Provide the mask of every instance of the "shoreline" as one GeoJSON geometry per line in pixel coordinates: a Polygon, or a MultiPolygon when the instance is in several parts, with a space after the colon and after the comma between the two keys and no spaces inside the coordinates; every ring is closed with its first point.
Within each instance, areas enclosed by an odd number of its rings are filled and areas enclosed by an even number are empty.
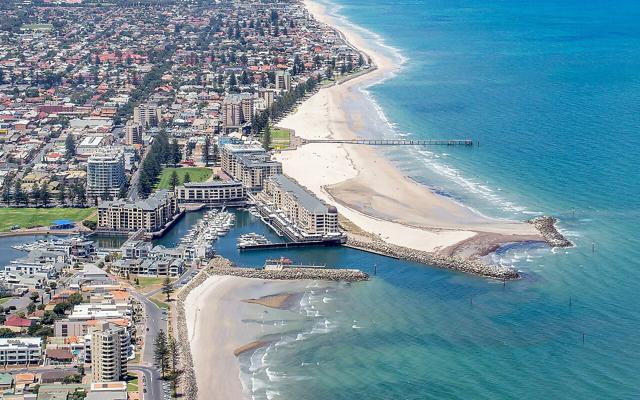
{"type": "MultiPolygon", "coordinates": [[[[420,252],[432,253],[432,257],[453,256],[469,260],[488,254],[508,243],[545,242],[554,247],[560,241],[550,242],[539,226],[522,221],[512,221],[488,218],[453,200],[437,194],[427,187],[408,177],[387,159],[370,147],[344,144],[336,145],[306,144],[295,149],[281,152],[275,157],[283,163],[283,171],[308,188],[324,201],[336,205],[341,215],[367,234],[391,246],[398,246],[420,252]]],[[[313,17],[337,32],[349,45],[372,60],[372,66],[369,70],[320,90],[301,104],[294,112],[281,120],[278,125],[293,130],[301,139],[318,139],[323,138],[346,139],[356,138],[365,128],[364,122],[370,117],[365,110],[372,104],[362,89],[379,83],[401,69],[396,61],[372,48],[353,28],[338,23],[326,13],[325,6],[310,0],[304,0],[304,5],[313,17]],[[354,105],[362,104],[362,110],[345,112],[354,105]]]]}
{"type": "MultiPolygon", "coordinates": [[[[188,285],[178,292],[176,306],[178,325],[177,338],[181,348],[181,362],[184,372],[184,398],[193,400],[204,397],[208,400],[245,398],[248,393],[242,378],[243,372],[239,357],[246,357],[256,350],[271,345],[274,337],[284,333],[276,321],[294,320],[300,316],[295,307],[310,282],[323,281],[328,284],[334,279],[309,279],[313,276],[318,276],[319,271],[303,271],[303,276],[297,270],[290,273],[279,271],[268,271],[234,267],[230,260],[216,256],[188,285]]],[[[351,276],[353,270],[334,270],[346,277],[351,276]]]]}

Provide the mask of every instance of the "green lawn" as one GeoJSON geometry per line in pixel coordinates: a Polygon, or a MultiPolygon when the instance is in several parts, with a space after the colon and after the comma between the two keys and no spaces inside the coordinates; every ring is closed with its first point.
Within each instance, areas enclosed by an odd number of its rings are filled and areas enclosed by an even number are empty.
{"type": "Polygon", "coordinates": [[[162,285],[162,284],[166,278],[164,277],[148,277],[138,276],[139,283],[138,287],[143,288],[150,286],[162,285]]]}
{"type": "MultiPolygon", "coordinates": [[[[169,309],[169,304],[166,303],[153,297],[152,297],[149,299],[159,307],[159,308],[164,309],[169,309]]],[[[164,294],[163,295],[164,297],[164,294]]]]}
{"type": "Polygon", "coordinates": [[[139,385],[138,378],[137,374],[136,374],[129,372],[127,378],[127,391],[130,392],[137,392],[139,389],[139,385]]]}
{"type": "Polygon", "coordinates": [[[50,226],[55,220],[62,219],[67,219],[75,221],[81,221],[95,211],[95,208],[0,208],[0,232],[5,232],[10,230],[12,226],[17,225],[21,228],[26,228],[40,226],[50,226]]]}
{"type": "Polygon", "coordinates": [[[4,298],[0,298],[0,305],[4,305],[3,304],[16,297],[2,297],[4,298]]]}
{"type": "Polygon", "coordinates": [[[271,130],[271,148],[285,148],[289,146],[290,140],[290,136],[289,131],[282,129],[275,128],[271,130]]]}
{"type": "Polygon", "coordinates": [[[179,184],[183,183],[185,174],[188,173],[192,182],[201,182],[205,181],[211,177],[213,173],[212,168],[198,167],[190,167],[176,168],[168,167],[163,169],[159,177],[156,185],[156,189],[171,189],[170,180],[173,171],[176,171],[179,179],[179,184]]]}

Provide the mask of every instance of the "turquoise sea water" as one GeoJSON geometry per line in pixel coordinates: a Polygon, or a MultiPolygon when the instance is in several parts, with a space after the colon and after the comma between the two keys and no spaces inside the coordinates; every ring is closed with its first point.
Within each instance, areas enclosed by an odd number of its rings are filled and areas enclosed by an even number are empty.
{"type": "MultiPolygon", "coordinates": [[[[639,236],[640,58],[640,2],[575,1],[417,0],[411,2],[340,0],[330,10],[365,29],[363,35],[403,63],[400,74],[366,90],[374,103],[352,105],[372,112],[366,134],[380,136],[411,136],[416,138],[469,137],[481,142],[480,148],[405,149],[386,154],[411,177],[490,216],[524,220],[540,213],[560,216],[562,229],[578,246],[555,252],[541,246],[503,250],[493,259],[524,271],[524,279],[506,284],[345,249],[311,249],[239,254],[235,248],[235,236],[245,232],[272,233],[247,213],[238,214],[238,227],[215,244],[219,253],[245,266],[260,266],[266,257],[285,255],[297,261],[360,268],[372,273],[375,263],[378,273],[370,282],[321,288],[309,287],[295,311],[305,323],[302,331],[297,323],[275,343],[243,360],[243,380],[255,399],[640,399],[640,384],[636,376],[640,366],[639,236]]],[[[190,213],[160,242],[171,247],[199,216],[190,213]]]]}
{"type": "Polygon", "coordinates": [[[638,299],[640,196],[640,3],[633,1],[557,1],[438,0],[390,1],[342,0],[329,4],[334,15],[365,29],[361,34],[403,63],[400,74],[366,90],[376,105],[353,105],[372,110],[367,135],[424,138],[472,138],[481,142],[479,149],[409,149],[387,153],[407,174],[485,214],[523,220],[540,213],[560,216],[562,229],[578,245],[574,248],[553,252],[545,248],[506,249],[493,259],[524,271],[526,278],[508,285],[342,250],[328,257],[336,265],[379,266],[379,274],[369,283],[308,292],[301,308],[309,329],[302,335],[293,333],[252,359],[254,398],[303,399],[639,399],[640,385],[636,376],[640,366],[640,303],[638,299]],[[381,110],[387,121],[374,115],[381,110]]]}

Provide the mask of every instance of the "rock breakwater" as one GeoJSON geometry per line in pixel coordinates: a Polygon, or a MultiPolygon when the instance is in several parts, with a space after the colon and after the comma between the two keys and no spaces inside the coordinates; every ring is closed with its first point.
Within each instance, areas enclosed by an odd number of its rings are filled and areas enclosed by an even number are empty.
{"type": "Polygon", "coordinates": [[[487,264],[475,257],[467,258],[455,257],[442,255],[435,253],[427,252],[387,243],[379,239],[349,233],[346,246],[370,252],[381,254],[392,257],[434,266],[501,280],[511,280],[518,279],[520,276],[516,270],[510,268],[494,265],[487,264]]]}
{"type": "Polygon", "coordinates": [[[540,216],[527,221],[531,224],[538,230],[546,242],[552,247],[570,247],[574,244],[566,238],[563,234],[559,232],[556,226],[558,219],[550,216],[540,216]]]}
{"type": "Polygon", "coordinates": [[[249,278],[277,280],[317,280],[336,281],[351,282],[364,281],[368,280],[368,275],[361,271],[353,269],[292,268],[286,268],[282,270],[267,270],[246,268],[230,267],[216,267],[208,269],[208,273],[212,275],[228,275],[249,278]]]}

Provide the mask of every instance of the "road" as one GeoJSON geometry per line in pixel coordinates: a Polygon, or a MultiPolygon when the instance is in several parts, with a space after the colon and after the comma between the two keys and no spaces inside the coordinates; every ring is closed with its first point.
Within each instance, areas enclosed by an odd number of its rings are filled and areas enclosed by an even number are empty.
{"type": "Polygon", "coordinates": [[[144,383],[138,386],[143,388],[143,396],[142,395],[143,400],[159,400],[164,398],[162,383],[158,371],[154,368],[149,367],[141,365],[129,365],[128,370],[142,372],[144,376],[144,383]],[[144,392],[145,388],[147,392],[144,392]]]}
{"type": "MultiPolygon", "coordinates": [[[[134,291],[130,292],[143,306],[145,310],[145,334],[141,360],[142,364],[134,367],[145,373],[147,383],[143,386],[150,390],[154,390],[150,393],[147,393],[148,399],[161,399],[162,390],[159,371],[154,365],[154,342],[158,333],[161,329],[167,333],[168,329],[167,314],[154,303],[149,298],[159,292],[160,288],[145,294],[134,291]],[[156,393],[161,394],[155,398],[156,393]]],[[[196,272],[196,268],[192,266],[185,272],[173,283],[173,287],[177,288],[181,281],[185,279],[190,279],[193,272],[196,272]]]]}
{"type": "Polygon", "coordinates": [[[128,193],[128,199],[131,201],[137,201],[139,198],[139,194],[137,189],[140,169],[149,151],[145,151],[142,156],[138,164],[138,168],[134,172],[131,178],[128,193]]]}

